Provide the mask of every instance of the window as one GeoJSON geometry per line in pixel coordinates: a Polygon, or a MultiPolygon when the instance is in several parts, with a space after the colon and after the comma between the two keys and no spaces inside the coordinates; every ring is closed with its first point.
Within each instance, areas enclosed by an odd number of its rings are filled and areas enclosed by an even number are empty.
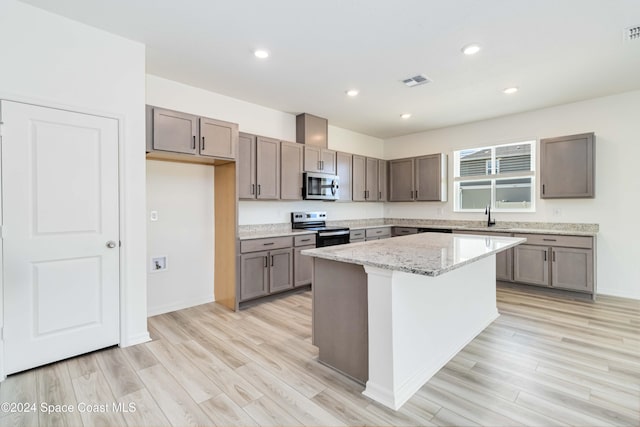
{"type": "Polygon", "coordinates": [[[536,210],[534,205],[535,197],[535,140],[517,143],[454,151],[454,210],[459,212],[484,210],[487,205],[491,206],[492,210],[506,212],[532,212],[536,210]]]}

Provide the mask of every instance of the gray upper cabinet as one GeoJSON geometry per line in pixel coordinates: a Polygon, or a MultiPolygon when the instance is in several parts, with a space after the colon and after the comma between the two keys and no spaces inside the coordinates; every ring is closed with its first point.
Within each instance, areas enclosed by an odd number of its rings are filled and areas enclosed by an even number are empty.
{"type": "Polygon", "coordinates": [[[591,198],[595,196],[594,190],[595,172],[595,138],[593,133],[582,134],[553,138],[541,139],[541,155],[540,166],[541,186],[540,190],[541,198],[591,198]]]}
{"type": "Polygon", "coordinates": [[[304,146],[304,172],[312,172],[325,173],[335,175],[336,173],[336,152],[318,147],[312,146],[304,146]]]}
{"type": "Polygon", "coordinates": [[[152,120],[148,125],[148,151],[154,150],[165,151],[188,154],[197,154],[197,150],[196,142],[198,131],[198,117],[193,115],[154,107],[147,107],[149,113],[151,113],[152,120]]]}
{"type": "Polygon", "coordinates": [[[238,124],[227,122],[164,109],[147,105],[146,109],[147,133],[147,152],[156,154],[168,159],[173,158],[167,153],[175,153],[175,160],[181,159],[193,162],[213,163],[210,159],[208,162],[205,158],[225,159],[232,160],[236,158],[236,148],[238,140],[238,124]],[[192,161],[186,159],[191,156],[195,156],[192,161]]]}
{"type": "Polygon", "coordinates": [[[281,168],[280,171],[280,198],[283,200],[302,200],[302,183],[303,161],[303,144],[286,142],[282,141],[280,147],[281,168]]]}
{"type": "Polygon", "coordinates": [[[384,161],[373,158],[366,157],[358,155],[353,155],[352,184],[353,192],[352,197],[354,201],[381,201],[386,199],[386,165],[384,161]],[[380,163],[383,163],[383,168],[385,168],[384,178],[384,183],[381,184],[380,171],[380,163]],[[385,198],[382,198],[381,188],[384,188],[385,198]]]}
{"type": "Polygon", "coordinates": [[[427,155],[414,158],[393,160],[389,161],[389,201],[447,201],[447,155],[438,153],[440,154],[427,155]]]}
{"type": "Polygon", "coordinates": [[[303,113],[296,116],[296,142],[311,146],[316,146],[322,148],[328,148],[328,122],[326,119],[309,114],[303,113]]]}
{"type": "Polygon", "coordinates": [[[243,133],[239,134],[238,152],[238,194],[240,199],[278,199],[280,195],[280,141],[273,139],[243,133]]]}
{"type": "Polygon", "coordinates": [[[410,201],[414,201],[414,163],[413,159],[389,160],[389,201],[395,202],[410,201]]]}
{"type": "Polygon", "coordinates": [[[357,155],[353,155],[352,182],[352,201],[366,201],[366,157],[357,155]]]}
{"type": "MultiPolygon", "coordinates": [[[[446,156],[442,154],[435,154],[431,155],[423,156],[415,158],[415,200],[420,201],[446,201],[446,187],[443,188],[443,181],[447,181],[442,177],[443,167],[443,157],[446,162],[446,156]]],[[[444,167],[446,171],[446,163],[444,167]]]]}
{"type": "Polygon", "coordinates": [[[352,201],[352,155],[347,153],[338,152],[336,157],[337,167],[337,174],[340,178],[339,191],[339,201],[352,201]]]}
{"type": "Polygon", "coordinates": [[[238,138],[238,126],[232,123],[202,117],[199,119],[200,139],[200,155],[223,158],[234,159],[236,156],[236,146],[235,142],[238,138]]]}
{"type": "Polygon", "coordinates": [[[384,160],[378,160],[378,200],[385,202],[388,200],[388,172],[387,174],[388,168],[388,162],[384,160]]]}
{"type": "Polygon", "coordinates": [[[256,136],[244,133],[240,133],[238,147],[238,163],[237,167],[238,181],[238,197],[241,199],[256,199],[256,136]]]}
{"type": "Polygon", "coordinates": [[[280,141],[274,139],[258,136],[256,139],[256,184],[257,188],[256,195],[257,199],[280,199],[280,141]]]}

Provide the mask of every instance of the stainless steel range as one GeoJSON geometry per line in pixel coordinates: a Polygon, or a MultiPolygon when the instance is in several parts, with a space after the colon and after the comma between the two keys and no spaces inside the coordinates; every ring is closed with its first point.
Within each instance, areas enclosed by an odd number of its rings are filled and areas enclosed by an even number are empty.
{"type": "Polygon", "coordinates": [[[349,227],[329,226],[326,225],[327,212],[291,212],[292,229],[299,229],[317,232],[316,239],[316,247],[322,247],[349,243],[349,227]]]}

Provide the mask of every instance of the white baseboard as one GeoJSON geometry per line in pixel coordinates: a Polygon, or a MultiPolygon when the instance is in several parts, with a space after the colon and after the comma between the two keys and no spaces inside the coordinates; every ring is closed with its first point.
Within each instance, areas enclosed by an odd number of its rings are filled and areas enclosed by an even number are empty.
{"type": "Polygon", "coordinates": [[[194,298],[187,300],[176,302],[170,304],[154,307],[148,307],[148,317],[166,313],[183,309],[203,304],[209,303],[214,301],[213,295],[209,295],[198,297],[200,298],[194,298]]]}

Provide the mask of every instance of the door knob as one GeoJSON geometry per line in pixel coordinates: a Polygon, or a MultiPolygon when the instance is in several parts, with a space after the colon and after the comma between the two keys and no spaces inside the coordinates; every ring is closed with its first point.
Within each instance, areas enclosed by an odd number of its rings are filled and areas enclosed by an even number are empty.
{"type": "Polygon", "coordinates": [[[108,241],[106,244],[107,247],[110,248],[115,248],[116,246],[116,242],[114,241],[108,241]]]}

